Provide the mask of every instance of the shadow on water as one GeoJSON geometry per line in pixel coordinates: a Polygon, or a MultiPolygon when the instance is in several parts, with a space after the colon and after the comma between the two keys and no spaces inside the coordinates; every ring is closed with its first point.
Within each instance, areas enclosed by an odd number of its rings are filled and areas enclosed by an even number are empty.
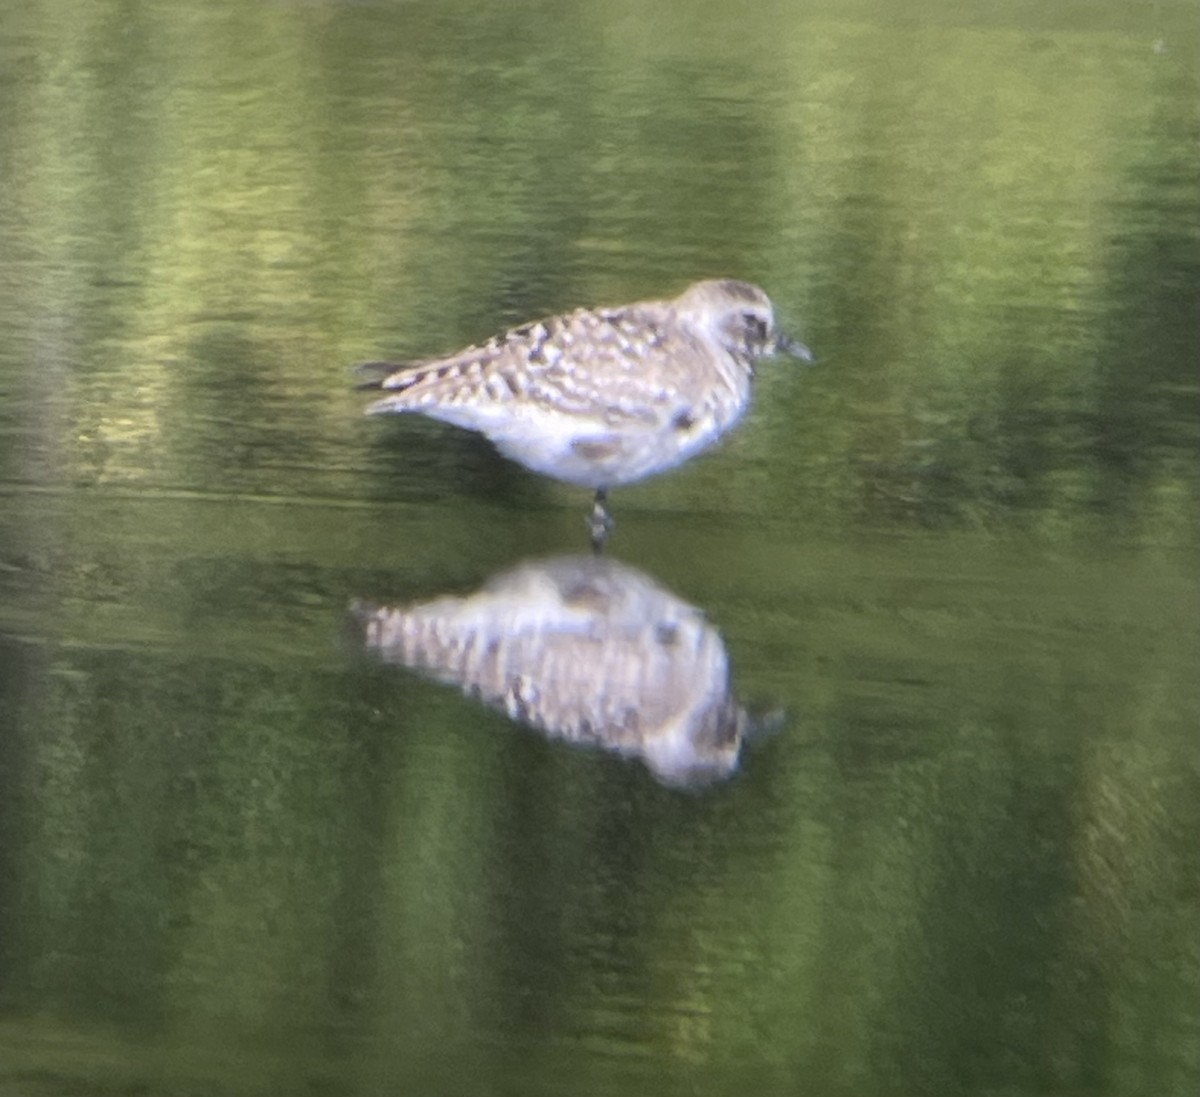
{"type": "Polygon", "coordinates": [[[411,668],[459,688],[466,695],[553,739],[599,747],[644,763],[663,785],[695,789],[727,779],[735,772],[744,740],[777,720],[753,717],[735,698],[728,655],[721,636],[699,609],[669,593],[643,572],[600,555],[567,555],[541,561],[528,561],[491,578],[478,592],[464,597],[448,596],[403,607],[357,602],[351,607],[366,649],[385,662],[411,668]]]}

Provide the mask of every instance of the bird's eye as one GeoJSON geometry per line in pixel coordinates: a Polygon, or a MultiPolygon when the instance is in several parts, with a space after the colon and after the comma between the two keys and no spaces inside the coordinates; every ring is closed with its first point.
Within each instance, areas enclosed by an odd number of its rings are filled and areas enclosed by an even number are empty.
{"type": "Polygon", "coordinates": [[[755,341],[763,342],[767,339],[768,323],[758,314],[747,312],[742,315],[748,337],[755,341]]]}

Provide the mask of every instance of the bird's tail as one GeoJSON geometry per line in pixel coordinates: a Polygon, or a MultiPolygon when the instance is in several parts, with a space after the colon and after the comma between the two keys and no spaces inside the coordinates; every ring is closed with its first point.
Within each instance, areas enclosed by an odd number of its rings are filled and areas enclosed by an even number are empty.
{"type": "Polygon", "coordinates": [[[355,390],[377,390],[382,388],[385,380],[391,375],[404,368],[404,364],[400,363],[383,361],[371,361],[358,364],[352,368],[356,377],[355,390]]]}

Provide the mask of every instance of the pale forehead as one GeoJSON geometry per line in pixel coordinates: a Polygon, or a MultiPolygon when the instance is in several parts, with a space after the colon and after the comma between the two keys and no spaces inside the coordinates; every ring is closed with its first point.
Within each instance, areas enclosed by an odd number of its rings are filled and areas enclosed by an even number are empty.
{"type": "Polygon", "coordinates": [[[722,293],[731,299],[750,303],[769,304],[769,300],[763,290],[752,284],[736,280],[722,280],[718,283],[722,293]]]}
{"type": "Polygon", "coordinates": [[[712,305],[718,307],[727,307],[752,306],[770,310],[772,304],[766,294],[758,287],[752,284],[734,279],[720,279],[696,283],[687,291],[686,296],[702,297],[712,305]]]}

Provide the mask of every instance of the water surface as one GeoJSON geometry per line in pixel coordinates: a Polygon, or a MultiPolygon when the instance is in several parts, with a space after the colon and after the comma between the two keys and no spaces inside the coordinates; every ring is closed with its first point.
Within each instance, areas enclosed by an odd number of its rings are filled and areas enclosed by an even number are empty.
{"type": "MultiPolygon", "coordinates": [[[[136,8],[93,0],[6,13],[0,41],[0,731],[0,1093],[1088,1093],[1191,1093],[1200,1079],[1197,488],[1200,214],[1194,11],[1187,4],[1073,6],[820,4],[737,11],[710,4],[179,4],[136,8]],[[720,449],[667,476],[613,493],[617,525],[604,575],[560,586],[568,623],[585,617],[604,684],[575,696],[613,702],[623,729],[666,726],[679,707],[754,722],[712,781],[687,782],[589,735],[540,734],[528,681],[511,694],[371,658],[355,606],[447,606],[560,569],[586,548],[586,494],[526,474],[470,435],[423,421],[365,419],[347,367],[359,359],[439,353],[556,309],[665,295],[714,274],[760,282],[820,364],[765,363],[750,415],[720,449]],[[649,682],[655,658],[686,666],[650,704],[632,703],[613,667],[649,682]]],[[[498,643],[529,605],[506,603],[498,643]]]]}

